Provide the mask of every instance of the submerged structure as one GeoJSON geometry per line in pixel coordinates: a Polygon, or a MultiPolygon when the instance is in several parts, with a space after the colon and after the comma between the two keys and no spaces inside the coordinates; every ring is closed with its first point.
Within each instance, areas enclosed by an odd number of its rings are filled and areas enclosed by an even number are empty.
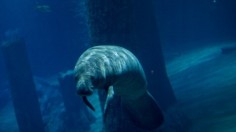
{"type": "Polygon", "coordinates": [[[13,39],[5,41],[2,45],[1,48],[2,49],[8,73],[10,85],[10,89],[14,107],[16,117],[19,129],[20,132],[44,132],[44,127],[37,95],[30,66],[29,64],[24,40],[21,38],[17,38],[19,39],[13,39]]]}
{"type": "Polygon", "coordinates": [[[124,47],[124,48],[128,49],[137,56],[142,63],[147,76],[148,86],[155,99],[156,99],[162,110],[166,110],[176,102],[176,99],[172,87],[170,83],[166,72],[162,49],[159,37],[159,33],[157,25],[157,21],[154,13],[153,0],[142,1],[128,0],[87,0],[88,20],[89,28],[91,39],[91,46],[99,45],[103,45],[110,44],[124,47]]]}

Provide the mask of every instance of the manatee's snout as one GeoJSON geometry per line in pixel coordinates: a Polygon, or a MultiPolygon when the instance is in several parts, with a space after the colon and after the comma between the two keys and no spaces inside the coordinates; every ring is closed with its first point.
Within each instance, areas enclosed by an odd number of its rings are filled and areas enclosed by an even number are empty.
{"type": "Polygon", "coordinates": [[[82,96],[83,101],[91,110],[95,111],[95,109],[92,104],[88,101],[87,96],[92,95],[94,87],[90,84],[92,83],[86,83],[82,81],[78,81],[77,85],[76,86],[77,90],[77,94],[81,96],[82,96]]]}
{"type": "Polygon", "coordinates": [[[86,82],[79,81],[76,86],[77,90],[77,94],[81,96],[87,96],[92,95],[93,91],[93,86],[89,84],[84,83],[86,82]]]}
{"type": "Polygon", "coordinates": [[[93,91],[91,88],[84,88],[80,89],[77,89],[77,94],[81,96],[87,96],[92,95],[93,91]]]}

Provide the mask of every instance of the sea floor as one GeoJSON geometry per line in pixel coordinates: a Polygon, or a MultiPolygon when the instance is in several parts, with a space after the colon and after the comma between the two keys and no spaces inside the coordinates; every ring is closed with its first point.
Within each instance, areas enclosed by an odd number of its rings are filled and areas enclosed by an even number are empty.
{"type": "Polygon", "coordinates": [[[228,45],[216,45],[218,46],[203,47],[199,49],[195,49],[184,54],[167,63],[167,71],[171,82],[178,100],[178,104],[175,109],[184,114],[184,116],[192,123],[187,123],[188,125],[184,131],[189,132],[236,132],[236,51],[226,54],[221,54],[221,48],[228,45]]]}

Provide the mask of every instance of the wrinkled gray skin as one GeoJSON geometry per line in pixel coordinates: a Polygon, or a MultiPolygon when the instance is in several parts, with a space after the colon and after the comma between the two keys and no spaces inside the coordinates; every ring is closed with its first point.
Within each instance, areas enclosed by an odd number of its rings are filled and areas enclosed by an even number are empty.
{"type": "Polygon", "coordinates": [[[92,94],[94,89],[98,89],[107,90],[108,86],[113,86],[114,94],[115,94],[121,97],[124,103],[122,104],[127,105],[128,112],[133,116],[135,120],[138,120],[138,125],[141,126],[152,129],[160,125],[160,123],[158,125],[152,123],[156,122],[162,122],[163,118],[159,108],[147,90],[147,84],[145,75],[142,67],[137,58],[129,51],[121,47],[115,46],[109,46],[97,46],[90,48],[83,53],[80,57],[76,64],[74,71],[77,84],[76,85],[77,94],[83,97],[85,104],[93,110],[95,110],[92,105],[88,101],[86,97],[92,94]],[[151,126],[147,125],[151,124],[151,126]]]}

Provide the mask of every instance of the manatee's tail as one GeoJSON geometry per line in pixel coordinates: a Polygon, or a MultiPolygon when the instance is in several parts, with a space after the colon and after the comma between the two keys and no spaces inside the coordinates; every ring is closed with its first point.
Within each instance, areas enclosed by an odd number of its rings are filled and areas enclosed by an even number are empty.
{"type": "Polygon", "coordinates": [[[88,100],[86,96],[83,96],[82,98],[84,103],[92,110],[95,111],[95,108],[93,106],[88,100]]]}
{"type": "Polygon", "coordinates": [[[155,129],[161,125],[162,125],[164,121],[164,117],[162,112],[161,111],[161,110],[154,99],[149,92],[146,92],[143,96],[135,100],[127,100],[123,102],[126,109],[134,123],[136,125],[142,128],[147,130],[151,130],[155,129]]]}

